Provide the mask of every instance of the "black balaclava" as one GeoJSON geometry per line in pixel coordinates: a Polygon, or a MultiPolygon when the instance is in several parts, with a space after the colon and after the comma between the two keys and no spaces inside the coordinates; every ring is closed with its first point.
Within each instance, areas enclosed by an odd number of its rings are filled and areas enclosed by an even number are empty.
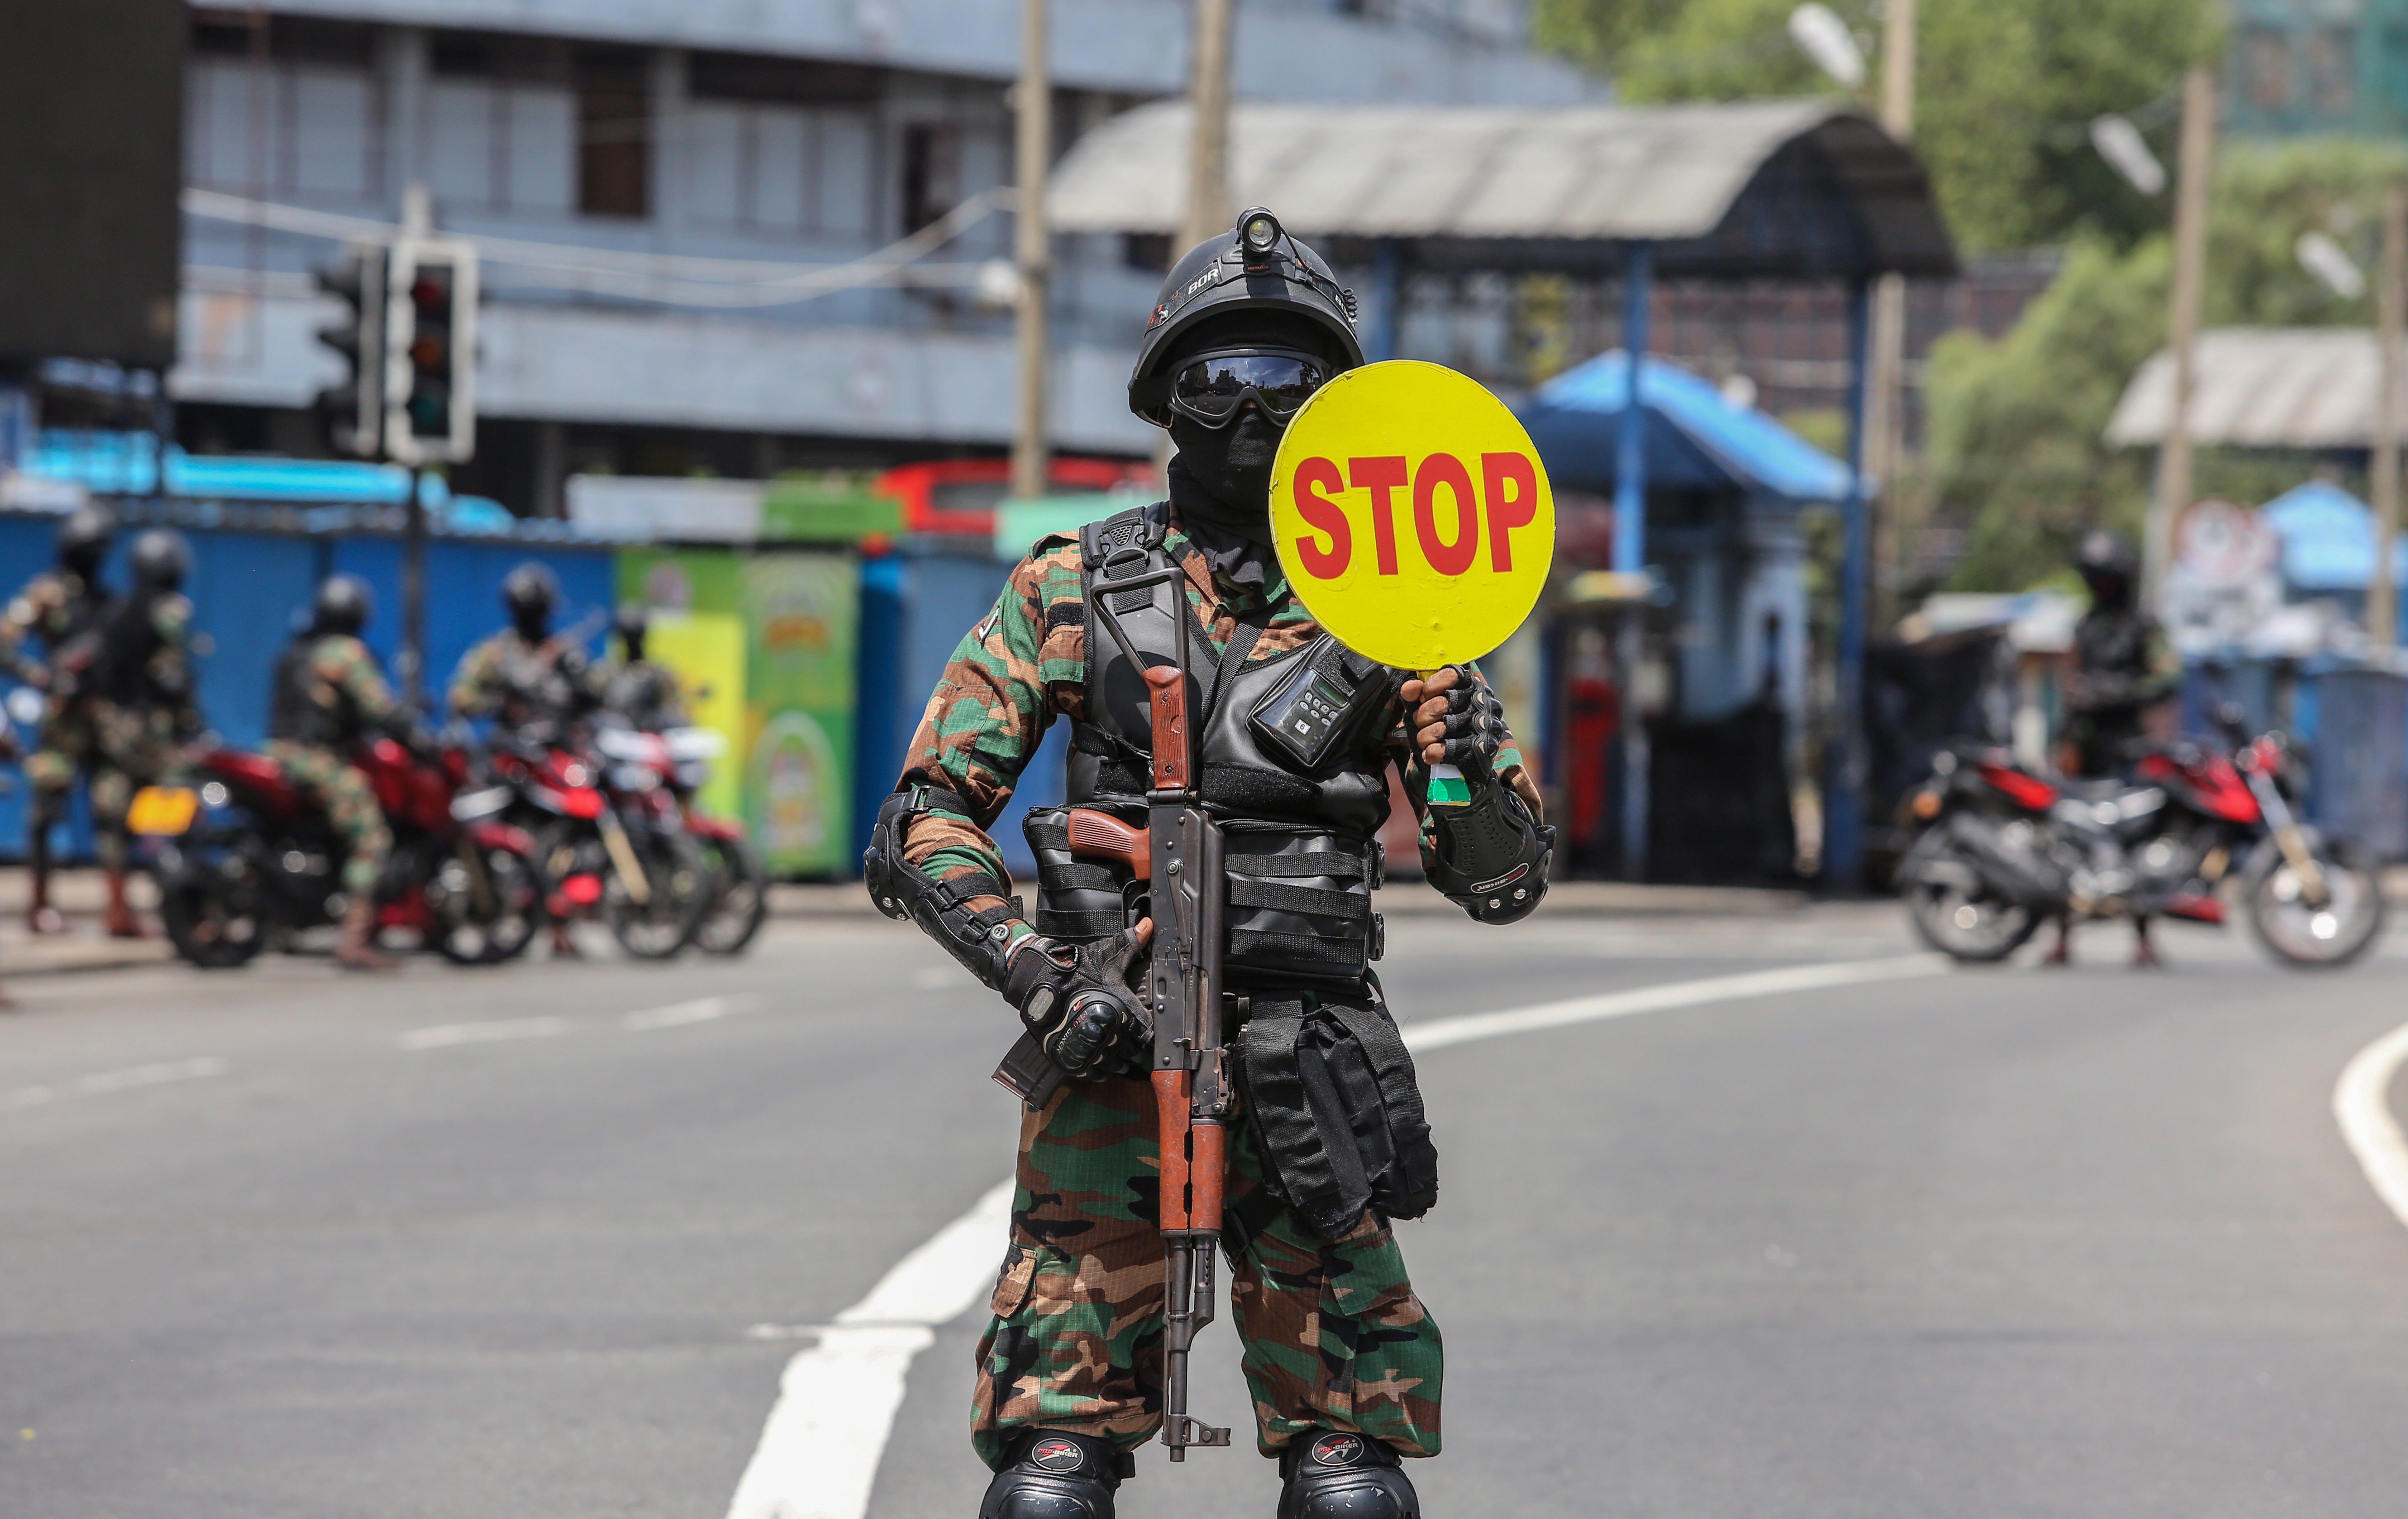
{"type": "MultiPolygon", "coordinates": [[[[1274,559],[1269,514],[1269,478],[1283,429],[1251,404],[1227,426],[1211,429],[1173,408],[1168,430],[1177,451],[1167,470],[1170,497],[1180,519],[1217,573],[1238,584],[1262,587],[1274,559]]],[[[1175,374],[1194,353],[1251,347],[1326,354],[1327,344],[1311,322],[1266,312],[1240,312],[1204,322],[1181,339],[1168,367],[1175,374]]]]}

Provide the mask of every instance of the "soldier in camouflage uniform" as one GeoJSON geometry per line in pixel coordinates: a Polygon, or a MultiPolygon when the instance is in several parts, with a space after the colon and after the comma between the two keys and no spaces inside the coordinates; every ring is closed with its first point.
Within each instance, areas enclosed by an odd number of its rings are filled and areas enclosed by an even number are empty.
{"type": "Polygon", "coordinates": [[[1134,1451],[1160,1428],[1165,1255],[1156,1210],[1158,1120],[1136,1012],[1108,1029],[1072,1023],[1088,987],[1143,985],[1125,967],[1151,925],[1122,928],[1118,888],[1099,866],[1051,863],[1037,822],[1028,829],[1040,859],[1039,924],[1031,926],[987,833],[1055,718],[1073,723],[1072,798],[1141,819],[1145,731],[1123,708],[1135,675],[1093,612],[1154,593],[1091,587],[1141,551],[1184,574],[1154,605],[1193,618],[1190,675],[1208,666],[1222,692],[1191,706],[1206,806],[1230,822],[1231,983],[1254,987],[1253,1022],[1241,1034],[1241,1104],[1254,1111],[1227,1128],[1226,1218],[1232,1298],[1261,1453],[1282,1463],[1282,1519],[1412,1519],[1419,1507],[1398,1459],[1438,1455],[1443,1356],[1440,1329],[1412,1287],[1388,1217],[1415,1216],[1435,1197],[1435,1166],[1415,1096],[1385,1115],[1392,1150],[1428,1154],[1426,1189],[1308,1191],[1298,1155],[1271,1153],[1270,1142],[1352,1145],[1271,1123],[1274,1088],[1248,1052],[1273,1011],[1310,1023],[1318,1009],[1347,1003],[1388,1025],[1366,956],[1372,867],[1356,867],[1386,810],[1388,767],[1399,767],[1418,812],[1430,762],[1457,763],[1478,793],[1474,806],[1440,810],[1488,820],[1504,857],[1439,816],[1424,815],[1422,854],[1431,881],[1483,922],[1517,920],[1542,896],[1553,836],[1491,693],[1467,666],[1412,681],[1340,649],[1290,595],[1269,543],[1268,474],[1281,430],[1312,388],[1362,359],[1351,308],[1316,254],[1281,235],[1266,255],[1240,234],[1192,250],[1167,281],[1131,384],[1132,408],[1173,432],[1169,501],[1038,543],[956,651],[925,710],[896,793],[882,810],[865,872],[882,910],[912,918],[1008,1001],[1071,1079],[1024,1115],[1010,1237],[978,1357],[973,1448],[995,1472],[981,1519],[1108,1518],[1134,1451]],[[1255,711],[1300,669],[1331,675],[1351,739],[1284,770],[1225,712],[1255,711]],[[1243,855],[1252,826],[1288,827],[1301,853],[1243,855]],[[1279,933],[1239,930],[1240,902],[1293,908],[1285,917],[1249,908],[1279,933]],[[1102,911],[1064,910],[1078,881],[1101,890],[1102,911]],[[1311,786],[1301,806],[1268,801],[1283,784],[1311,786]],[[1346,979],[1310,975],[1316,957],[1354,967],[1346,979]],[[1270,969],[1244,970],[1249,939],[1270,969]],[[1283,984],[1282,950],[1303,957],[1283,984]]]}
{"type": "Polygon", "coordinates": [[[558,581],[548,566],[531,560],[514,568],[505,580],[502,597],[512,625],[477,645],[460,662],[450,688],[449,704],[453,716],[471,719],[491,717],[506,729],[564,724],[590,710],[595,700],[584,651],[572,638],[553,636],[550,623],[559,595],[558,581]]]}
{"type": "Polygon", "coordinates": [[[95,504],[78,508],[62,522],[56,540],[57,565],[28,581],[0,617],[0,669],[47,695],[38,749],[23,765],[32,801],[27,824],[31,891],[27,927],[36,934],[62,932],[65,924],[50,902],[51,833],[65,812],[69,795],[79,775],[94,776],[104,762],[92,695],[83,688],[98,652],[100,629],[108,610],[108,596],[97,575],[113,539],[117,522],[109,509],[95,504]],[[40,639],[47,663],[36,660],[25,646],[33,638],[40,639]]]}
{"type": "Polygon", "coordinates": [[[130,556],[136,585],[109,612],[91,682],[94,728],[103,763],[93,777],[90,793],[97,842],[108,886],[106,927],[113,937],[140,938],[150,933],[126,901],[124,882],[130,850],[125,817],[136,789],[166,780],[203,726],[186,640],[194,609],[180,589],[190,565],[190,547],[175,530],[157,527],[137,537],[130,556]]]}
{"type": "Polygon", "coordinates": [[[393,969],[396,963],[373,943],[379,888],[394,841],[367,781],[351,760],[372,728],[396,726],[404,717],[372,654],[358,636],[373,610],[366,585],[350,576],[337,575],[321,584],[308,625],[290,642],[276,666],[267,752],[300,789],[321,807],[350,846],[342,873],[346,902],[336,959],[350,969],[393,969]]]}

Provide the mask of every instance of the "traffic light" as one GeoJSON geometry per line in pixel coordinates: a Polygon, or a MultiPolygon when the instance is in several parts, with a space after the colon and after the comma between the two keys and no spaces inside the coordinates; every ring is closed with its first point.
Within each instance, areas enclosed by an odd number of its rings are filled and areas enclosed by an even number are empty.
{"type": "Polygon", "coordinates": [[[341,355],[346,371],[341,380],[319,394],[316,406],[333,450],[367,458],[380,458],[385,366],[383,362],[387,318],[386,249],[374,245],[354,245],[337,267],[317,273],[318,288],[344,303],[340,319],[317,332],[317,339],[341,355]]]}
{"type": "Polygon", "coordinates": [[[474,453],[475,318],[478,299],[478,260],[473,246],[454,240],[420,238],[398,242],[391,251],[385,352],[384,443],[388,456],[401,463],[465,462],[474,453]]]}

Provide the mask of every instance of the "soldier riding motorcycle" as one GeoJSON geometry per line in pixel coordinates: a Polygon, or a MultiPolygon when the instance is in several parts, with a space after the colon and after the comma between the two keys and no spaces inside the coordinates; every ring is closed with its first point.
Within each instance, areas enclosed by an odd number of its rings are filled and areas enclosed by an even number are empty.
{"type": "MultiPolygon", "coordinates": [[[[1182,944],[1181,966],[1210,960],[1230,991],[1207,1010],[1236,1030],[1231,1045],[1238,1092],[1213,1182],[1224,1198],[1220,1237],[1236,1272],[1259,1450],[1280,1462],[1282,1519],[1405,1519],[1419,1512],[1402,1458],[1438,1454],[1441,1345],[1409,1282],[1389,1221],[1421,1215],[1436,1198],[1435,1151],[1373,968],[1383,937],[1373,896],[1391,765],[1420,811],[1429,765],[1459,767],[1473,792],[1471,805],[1426,810],[1423,864],[1432,882],[1479,922],[1510,923],[1528,914],[1545,892],[1554,839],[1495,698],[1475,669],[1450,667],[1422,681],[1358,657],[1325,633],[1290,594],[1270,544],[1269,471],[1284,426],[1318,386],[1362,363],[1352,295],[1312,251],[1254,209],[1176,263],[1147,324],[1130,384],[1130,405],[1177,445],[1167,499],[1037,543],[992,610],[965,637],[913,740],[912,758],[880,813],[864,869],[880,910],[911,919],[1018,1012],[1026,1038],[998,1074],[1030,1097],[1009,1247],[980,1349],[973,1448],[994,1472],[981,1519],[1109,1519],[1134,1450],[1162,1431],[1172,1448],[1226,1442],[1227,1434],[1183,1416],[1183,1345],[1199,1320],[1193,1277],[1167,1282],[1157,1230],[1172,1231],[1167,1110],[1147,1078],[1158,896],[1197,897],[1210,938],[1182,944]],[[1034,911],[1010,893],[988,834],[1047,727],[1058,716],[1072,722],[1069,807],[1032,811],[1025,828],[1039,864],[1034,911]],[[1167,764],[1149,691],[1190,717],[1172,767],[1197,797],[1184,813],[1218,853],[1181,882],[1138,879],[1167,764]]],[[[1172,1256],[1202,1274],[1209,1306],[1211,1251],[1172,1256]]]]}

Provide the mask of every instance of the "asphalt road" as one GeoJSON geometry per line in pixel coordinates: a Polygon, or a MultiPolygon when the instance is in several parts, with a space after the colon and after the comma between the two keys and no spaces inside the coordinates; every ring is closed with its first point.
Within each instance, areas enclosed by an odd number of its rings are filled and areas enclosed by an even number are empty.
{"type": "MultiPolygon", "coordinates": [[[[2118,935],[2095,929],[2073,970],[2007,967],[1727,1001],[1455,1045],[1421,1059],[1445,1182],[1439,1210],[1402,1232],[1418,1287],[1448,1334],[1447,1454],[1413,1469],[1432,1516],[2397,1516],[2408,1494],[2408,1233],[2368,1188],[2329,1111],[2335,1079],[2354,1052],[2408,1017],[2408,946],[2333,977],[2277,972],[2238,939],[2172,933],[2169,972],[2125,971],[2118,935]]],[[[378,982],[293,960],[216,979],[154,968],[29,982],[0,1025],[0,1513],[11,1519],[399,1519],[403,1516],[724,1516],[796,1348],[1008,1172],[1016,1110],[986,1079],[1009,1014],[910,931],[874,921],[781,924],[743,963],[531,965],[482,975],[426,966],[378,982]]],[[[1504,932],[1425,918],[1393,924],[1386,982],[1408,1022],[1792,965],[1893,957],[1913,950],[1890,910],[1856,907],[1746,919],[1543,920],[1504,932]]],[[[911,1367],[867,1511],[875,1519],[970,1514],[985,1478],[963,1440],[976,1313],[943,1326],[911,1367]]],[[[1270,1513],[1272,1468],[1241,1447],[1170,1467],[1149,1453],[1120,1507],[1128,1516],[1270,1513]]],[[[1199,1347],[1197,1412],[1245,1424],[1226,1321],[1199,1347]]]]}

